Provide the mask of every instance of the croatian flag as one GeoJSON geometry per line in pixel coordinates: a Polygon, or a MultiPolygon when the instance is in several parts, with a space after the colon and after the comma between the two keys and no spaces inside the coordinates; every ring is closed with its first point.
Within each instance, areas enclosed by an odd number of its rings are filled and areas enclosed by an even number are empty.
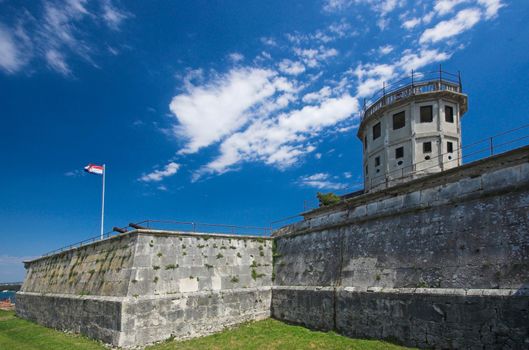
{"type": "Polygon", "coordinates": [[[88,164],[88,165],[84,167],[84,170],[89,173],[101,175],[103,174],[104,168],[103,166],[91,164],[88,164]]]}

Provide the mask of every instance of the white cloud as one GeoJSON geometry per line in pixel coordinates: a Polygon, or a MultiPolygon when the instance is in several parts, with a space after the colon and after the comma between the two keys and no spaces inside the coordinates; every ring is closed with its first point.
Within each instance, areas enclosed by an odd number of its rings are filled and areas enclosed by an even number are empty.
{"type": "Polygon", "coordinates": [[[340,11],[352,6],[357,5],[368,5],[371,9],[379,14],[379,15],[384,16],[393,11],[398,7],[406,1],[398,0],[327,0],[324,4],[323,9],[330,12],[336,11],[340,11]]]}
{"type": "Polygon", "coordinates": [[[244,131],[235,133],[222,142],[219,156],[199,171],[197,177],[207,173],[224,173],[236,164],[249,161],[259,161],[282,169],[295,164],[302,155],[311,152],[315,149],[309,142],[311,137],[315,137],[320,131],[350,117],[358,111],[358,103],[356,99],[348,95],[344,95],[340,97],[328,99],[316,106],[307,106],[285,113],[281,113],[275,118],[264,120],[259,120],[253,123],[244,131]]]}
{"type": "MultiPolygon", "coordinates": [[[[90,61],[90,54],[91,48],[76,35],[78,30],[77,24],[90,16],[88,10],[84,7],[85,1],[76,0],[64,2],[46,2],[44,5],[44,12],[42,24],[37,30],[40,36],[46,53],[52,51],[58,52],[62,50],[66,51],[70,51],[87,60],[90,61]]],[[[60,69],[59,73],[64,73],[60,69]]]]}
{"type": "Polygon", "coordinates": [[[376,23],[380,30],[383,31],[387,28],[388,28],[390,23],[390,19],[385,17],[382,17],[378,19],[376,23]]]}
{"type": "Polygon", "coordinates": [[[357,77],[359,81],[357,85],[357,98],[369,97],[382,88],[384,83],[393,80],[400,75],[407,75],[413,70],[417,70],[431,64],[444,61],[450,58],[452,54],[434,49],[421,48],[416,52],[412,50],[405,50],[402,57],[396,62],[392,64],[359,64],[352,73],[357,77]]]}
{"type": "Polygon", "coordinates": [[[388,44],[388,45],[383,46],[379,47],[378,51],[380,55],[386,55],[390,53],[394,50],[394,48],[393,46],[388,44]]]}
{"type": "Polygon", "coordinates": [[[276,72],[268,69],[252,68],[236,68],[226,74],[217,76],[213,81],[202,86],[188,85],[185,92],[174,97],[170,104],[170,110],[177,118],[178,124],[175,128],[176,135],[184,137],[188,142],[179,153],[184,154],[194,153],[201,149],[221,140],[226,136],[240,128],[251,120],[253,116],[283,108],[290,103],[289,94],[295,91],[293,84],[285,79],[278,76],[276,72]]]}
{"type": "Polygon", "coordinates": [[[69,171],[63,174],[66,176],[69,177],[76,177],[85,176],[87,173],[85,171],[77,169],[70,171],[69,171]]]}
{"type": "Polygon", "coordinates": [[[113,29],[118,29],[119,25],[130,16],[125,12],[120,10],[109,0],[102,0],[101,5],[96,7],[90,12],[87,8],[87,2],[83,0],[51,0],[42,2],[42,6],[36,6],[32,11],[24,10],[10,21],[14,23],[10,26],[0,23],[0,68],[8,73],[16,73],[21,71],[33,60],[37,59],[44,60],[49,68],[65,76],[72,75],[68,62],[73,55],[96,67],[92,56],[102,52],[112,54],[115,50],[108,51],[109,45],[106,41],[103,45],[103,50],[98,52],[97,47],[99,42],[90,31],[93,24],[98,25],[102,23],[113,29]]]}
{"type": "Polygon", "coordinates": [[[321,153],[317,153],[313,156],[317,159],[321,159],[322,158],[322,154],[321,153]]]}
{"type": "Polygon", "coordinates": [[[25,64],[25,60],[21,57],[21,53],[18,48],[15,42],[15,39],[8,29],[0,23],[0,67],[4,70],[9,73],[13,73],[17,71],[25,64]]]}
{"type": "Polygon", "coordinates": [[[237,63],[243,60],[244,60],[244,55],[240,54],[242,53],[234,52],[229,55],[230,60],[235,63],[237,63]]]}
{"type": "Polygon", "coordinates": [[[396,69],[396,65],[384,64],[361,64],[356,67],[353,73],[359,80],[357,87],[357,97],[366,97],[372,95],[376,91],[381,89],[384,82],[391,80],[397,76],[396,69]]]}
{"type": "Polygon", "coordinates": [[[343,21],[338,23],[333,23],[327,28],[328,32],[329,32],[334,35],[334,38],[343,38],[358,34],[356,31],[352,30],[350,23],[344,22],[343,21]]]}
{"type": "Polygon", "coordinates": [[[434,7],[434,11],[439,15],[442,16],[452,12],[454,8],[461,4],[467,3],[470,1],[468,0],[437,0],[434,7]]]}
{"type": "Polygon", "coordinates": [[[320,63],[329,59],[330,58],[338,55],[338,51],[333,48],[328,48],[321,46],[318,48],[313,48],[309,49],[296,47],[294,50],[295,54],[302,60],[304,64],[311,68],[317,67],[320,63]]]}
{"type": "Polygon", "coordinates": [[[51,49],[46,52],[45,56],[47,63],[49,67],[65,76],[70,75],[71,71],[69,67],[65,61],[63,55],[59,52],[53,49],[51,49]]]}
{"type": "Polygon", "coordinates": [[[275,39],[267,37],[263,37],[260,39],[262,43],[268,46],[277,46],[277,41],[276,43],[275,39]]]}
{"type": "Polygon", "coordinates": [[[421,25],[429,24],[432,20],[434,17],[436,13],[434,11],[430,11],[422,16],[423,17],[414,17],[404,21],[401,26],[407,30],[411,30],[421,25]]]}
{"type": "Polygon", "coordinates": [[[298,179],[298,184],[304,187],[309,187],[318,189],[337,190],[343,189],[347,188],[347,184],[335,181],[331,175],[327,173],[315,173],[317,174],[303,176],[298,179]]]}
{"type": "Polygon", "coordinates": [[[305,103],[312,103],[316,102],[320,103],[324,100],[331,96],[332,92],[331,88],[329,86],[325,86],[318,91],[305,94],[301,100],[305,103]]]}
{"type": "Polygon", "coordinates": [[[304,72],[305,72],[305,67],[301,62],[293,61],[288,59],[284,59],[279,63],[278,67],[281,72],[286,74],[293,75],[298,75],[304,72]]]}
{"type": "Polygon", "coordinates": [[[478,0],[478,4],[482,5],[485,9],[485,17],[487,20],[496,17],[499,10],[500,9],[506,5],[500,0],[478,0]]]}
{"type": "Polygon", "coordinates": [[[397,64],[398,68],[402,70],[408,75],[412,70],[417,70],[434,63],[441,62],[447,60],[451,57],[451,54],[435,49],[422,49],[417,53],[413,52],[410,50],[406,50],[401,58],[397,64]]]}
{"type": "Polygon", "coordinates": [[[435,13],[434,11],[430,11],[423,16],[421,20],[423,24],[429,24],[431,22],[435,15],[435,13]]]}
{"type": "Polygon", "coordinates": [[[429,43],[435,43],[440,41],[458,35],[471,28],[480,21],[481,15],[481,11],[477,8],[470,8],[459,11],[453,19],[448,20],[437,23],[433,28],[426,29],[422,34],[419,40],[420,44],[429,43]]]}
{"type": "Polygon", "coordinates": [[[170,162],[161,170],[156,170],[150,173],[142,175],[139,179],[140,181],[145,182],[158,182],[162,180],[167,177],[169,177],[175,175],[178,171],[181,165],[174,162],[170,162]]]}
{"type": "Polygon", "coordinates": [[[421,19],[419,18],[411,18],[411,19],[404,21],[402,25],[403,28],[410,30],[421,24],[421,19]]]}
{"type": "Polygon", "coordinates": [[[333,11],[337,11],[342,10],[352,5],[354,1],[350,0],[327,0],[324,5],[323,9],[330,12],[333,11]]]}
{"type": "Polygon", "coordinates": [[[130,14],[114,6],[110,0],[105,0],[103,3],[103,18],[109,27],[115,30],[119,29],[120,26],[124,20],[130,17],[130,14]]]}
{"type": "Polygon", "coordinates": [[[386,0],[380,1],[381,0],[373,2],[377,5],[374,6],[381,15],[385,15],[391,12],[396,9],[399,4],[397,0],[386,0]]]}
{"type": "Polygon", "coordinates": [[[308,45],[312,45],[320,43],[327,44],[336,40],[346,38],[357,35],[359,32],[352,30],[351,26],[347,21],[342,20],[341,22],[335,22],[331,24],[327,27],[323,29],[319,29],[312,33],[299,33],[301,32],[288,33],[285,35],[288,41],[296,45],[306,44],[308,45]]]}

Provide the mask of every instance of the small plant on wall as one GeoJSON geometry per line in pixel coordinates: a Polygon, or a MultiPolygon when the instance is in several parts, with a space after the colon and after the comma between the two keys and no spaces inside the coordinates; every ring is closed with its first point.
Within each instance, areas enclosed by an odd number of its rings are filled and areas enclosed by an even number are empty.
{"type": "Polygon", "coordinates": [[[317,197],[319,201],[319,206],[322,207],[339,203],[341,201],[341,197],[331,192],[327,193],[325,193],[317,192],[317,197]]]}

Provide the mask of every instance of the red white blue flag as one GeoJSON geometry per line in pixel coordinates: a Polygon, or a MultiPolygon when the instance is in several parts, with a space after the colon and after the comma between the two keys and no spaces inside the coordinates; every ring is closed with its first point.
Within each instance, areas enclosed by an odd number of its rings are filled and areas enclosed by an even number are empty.
{"type": "Polygon", "coordinates": [[[104,167],[100,165],[90,164],[88,164],[88,165],[84,167],[85,172],[87,172],[93,174],[103,175],[104,169],[104,167]]]}

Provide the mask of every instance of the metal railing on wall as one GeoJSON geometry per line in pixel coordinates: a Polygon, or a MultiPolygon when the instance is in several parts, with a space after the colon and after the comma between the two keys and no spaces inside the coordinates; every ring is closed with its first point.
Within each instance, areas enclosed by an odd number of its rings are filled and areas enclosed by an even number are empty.
{"type": "MultiPolygon", "coordinates": [[[[248,235],[265,237],[269,237],[272,231],[272,227],[265,227],[208,223],[188,221],[162,220],[153,220],[149,219],[134,223],[129,223],[129,225],[122,227],[114,227],[112,231],[104,233],[103,239],[107,239],[115,236],[129,232],[131,230],[141,229],[167,231],[185,232],[201,234],[218,234],[243,235],[248,235]]],[[[54,250],[46,253],[41,256],[45,257],[85,246],[101,240],[101,234],[54,250]]]]}
{"type": "MultiPolygon", "coordinates": [[[[42,255],[42,257],[48,256],[56,254],[76,248],[77,248],[93,243],[102,239],[106,239],[116,235],[120,233],[115,230],[104,233],[102,237],[101,235],[96,236],[71,244],[62,247],[48,252],[42,255]]],[[[126,227],[121,228],[121,229],[126,231],[126,227]]]]}
{"type": "Polygon", "coordinates": [[[399,80],[389,83],[384,82],[382,88],[374,93],[370,98],[364,99],[362,120],[370,116],[380,109],[397,101],[412,96],[438,91],[449,91],[459,93],[463,92],[460,72],[456,74],[444,71],[440,65],[438,71],[418,72],[411,71],[411,75],[405,77],[399,80]]]}
{"type": "Polygon", "coordinates": [[[235,225],[212,223],[206,223],[190,221],[160,220],[145,220],[134,224],[134,226],[150,229],[165,230],[175,230],[187,232],[202,233],[212,233],[248,235],[270,236],[270,227],[265,227],[241,225],[235,225]]]}

